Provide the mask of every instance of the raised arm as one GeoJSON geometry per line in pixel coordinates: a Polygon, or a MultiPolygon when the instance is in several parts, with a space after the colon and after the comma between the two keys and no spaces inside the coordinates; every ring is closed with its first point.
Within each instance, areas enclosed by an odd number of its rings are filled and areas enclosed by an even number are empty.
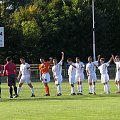
{"type": "Polygon", "coordinates": [[[98,58],[97,60],[99,63],[101,55],[98,55],[97,59],[98,58]]]}
{"type": "Polygon", "coordinates": [[[112,56],[108,62],[109,65],[111,62],[112,62],[113,58],[112,56]]]}
{"type": "Polygon", "coordinates": [[[114,55],[112,55],[112,59],[114,62],[115,64],[115,59],[114,55]]]}
{"type": "Polygon", "coordinates": [[[64,52],[61,52],[62,56],[61,61],[65,60],[64,59],[64,52]]]}

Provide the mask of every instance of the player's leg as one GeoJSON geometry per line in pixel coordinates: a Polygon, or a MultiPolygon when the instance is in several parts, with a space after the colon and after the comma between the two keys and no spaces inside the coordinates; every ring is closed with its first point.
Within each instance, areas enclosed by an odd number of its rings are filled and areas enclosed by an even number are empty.
{"type": "Polygon", "coordinates": [[[107,84],[103,83],[104,87],[104,94],[106,94],[107,90],[106,89],[106,85],[107,84]]]}
{"type": "Polygon", "coordinates": [[[71,76],[69,76],[69,83],[71,87],[71,91],[70,95],[76,95],[75,92],[74,86],[75,82],[75,77],[71,76]]]}
{"type": "Polygon", "coordinates": [[[94,80],[92,87],[93,90],[92,91],[93,94],[96,95],[96,82],[94,80]]]}
{"type": "Polygon", "coordinates": [[[47,74],[43,74],[42,77],[45,90],[46,93],[45,96],[50,96],[50,93],[48,84],[50,81],[50,77],[49,73],[45,73],[47,74]]]}
{"type": "Polygon", "coordinates": [[[110,90],[109,79],[109,75],[107,73],[105,76],[106,87],[107,89],[107,93],[110,94],[110,90]]]}
{"type": "Polygon", "coordinates": [[[15,95],[17,96],[17,91],[16,82],[16,78],[14,74],[10,77],[12,77],[14,90],[15,95]]]}
{"type": "Polygon", "coordinates": [[[11,75],[10,74],[7,78],[8,86],[9,86],[9,90],[10,98],[13,98],[13,88],[12,87],[13,83],[11,75]]]}
{"type": "Polygon", "coordinates": [[[57,90],[57,96],[63,95],[61,93],[61,85],[60,84],[56,84],[57,90]]]}
{"type": "Polygon", "coordinates": [[[75,83],[71,83],[71,94],[69,95],[77,95],[75,93],[74,84],[75,83]]]}
{"type": "Polygon", "coordinates": [[[118,80],[117,83],[118,90],[120,93],[120,80],[118,80]]]}
{"type": "Polygon", "coordinates": [[[78,87],[77,85],[78,88],[78,91],[77,95],[82,95],[82,81],[79,80],[77,83],[78,83],[78,87]]]}
{"type": "Polygon", "coordinates": [[[80,76],[76,75],[78,76],[75,76],[76,82],[77,80],[77,88],[78,92],[77,95],[80,95],[80,76]]]}
{"type": "Polygon", "coordinates": [[[49,88],[48,83],[42,83],[44,84],[45,92],[46,92],[45,96],[50,96],[49,88]]]}
{"type": "Polygon", "coordinates": [[[14,97],[18,97],[19,94],[21,90],[21,88],[23,84],[23,82],[19,82],[17,90],[17,95],[14,97]]]}
{"type": "Polygon", "coordinates": [[[89,91],[89,94],[92,94],[92,79],[90,75],[88,77],[89,91]]]}
{"type": "Polygon", "coordinates": [[[117,82],[118,91],[115,93],[120,93],[120,80],[115,81],[117,82]]]}
{"type": "Polygon", "coordinates": [[[28,83],[29,88],[30,87],[32,95],[31,96],[31,97],[35,97],[34,89],[32,83],[30,83],[32,82],[28,83]]]}
{"type": "Polygon", "coordinates": [[[12,86],[9,86],[9,88],[10,98],[13,98],[13,90],[12,86]]]}
{"type": "Polygon", "coordinates": [[[110,93],[110,86],[108,82],[104,83],[106,84],[107,92],[109,95],[110,93]]]}
{"type": "Polygon", "coordinates": [[[96,94],[96,83],[97,77],[96,79],[96,74],[93,74],[92,77],[92,81],[93,83],[92,88],[92,92],[95,96],[96,94]]]}

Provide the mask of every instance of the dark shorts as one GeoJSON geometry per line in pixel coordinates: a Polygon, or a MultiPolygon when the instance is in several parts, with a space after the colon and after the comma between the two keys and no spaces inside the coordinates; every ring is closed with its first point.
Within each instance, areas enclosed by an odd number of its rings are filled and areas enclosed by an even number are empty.
{"type": "Polygon", "coordinates": [[[9,86],[15,86],[16,84],[16,78],[15,74],[14,74],[7,76],[8,87],[9,86]]]}

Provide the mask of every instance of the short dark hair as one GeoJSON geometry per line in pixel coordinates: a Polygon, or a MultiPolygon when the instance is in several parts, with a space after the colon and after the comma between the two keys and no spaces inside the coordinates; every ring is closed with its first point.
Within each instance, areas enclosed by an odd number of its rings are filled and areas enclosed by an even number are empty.
{"type": "Polygon", "coordinates": [[[19,58],[25,60],[25,58],[23,57],[19,58]]]}
{"type": "Polygon", "coordinates": [[[72,61],[72,59],[70,58],[68,58],[67,61],[72,61]]]}
{"type": "Polygon", "coordinates": [[[100,58],[100,60],[105,61],[105,58],[100,58]]]}
{"type": "Polygon", "coordinates": [[[76,59],[81,59],[78,57],[76,57],[76,59]]]}
{"type": "Polygon", "coordinates": [[[116,54],[115,58],[119,58],[118,54],[117,56],[116,54]]]}
{"type": "Polygon", "coordinates": [[[11,61],[11,57],[7,57],[6,60],[7,61],[11,61]]]}

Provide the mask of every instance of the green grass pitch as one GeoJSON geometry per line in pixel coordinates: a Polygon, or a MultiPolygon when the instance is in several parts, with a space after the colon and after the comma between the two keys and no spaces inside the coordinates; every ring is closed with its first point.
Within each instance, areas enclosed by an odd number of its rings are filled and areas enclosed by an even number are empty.
{"type": "Polygon", "coordinates": [[[8,87],[6,83],[2,83],[2,97],[0,100],[0,120],[120,120],[120,102],[119,104],[120,98],[120,94],[114,94],[117,89],[116,84],[115,86],[114,81],[110,81],[111,93],[110,95],[104,95],[103,92],[103,85],[102,85],[99,80],[96,85],[96,91],[97,95],[89,95],[88,92],[88,85],[86,80],[83,84],[83,95],[81,96],[69,96],[70,92],[70,87],[67,81],[62,83],[63,95],[61,96],[55,96],[56,92],[56,88],[53,82],[49,83],[51,95],[47,97],[42,95],[44,95],[44,88],[42,83],[40,82],[33,82],[33,83],[35,90],[36,97],[34,98],[30,98],[31,94],[30,90],[26,84],[24,84],[22,89],[18,98],[10,99],[6,98],[9,96],[8,91],[8,87]]]}

